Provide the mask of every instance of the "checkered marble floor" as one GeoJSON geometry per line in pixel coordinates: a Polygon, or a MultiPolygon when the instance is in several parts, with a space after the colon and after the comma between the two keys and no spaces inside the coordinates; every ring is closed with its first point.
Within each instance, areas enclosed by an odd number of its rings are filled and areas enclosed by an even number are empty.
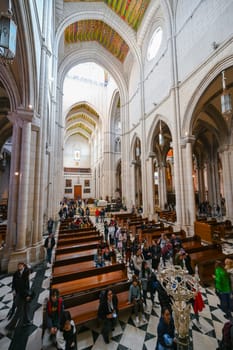
{"type": "MultiPolygon", "coordinates": [[[[111,335],[111,341],[108,346],[104,342],[101,333],[101,325],[97,324],[97,321],[89,322],[84,326],[78,328],[77,336],[78,350],[102,350],[106,349],[117,350],[154,350],[157,339],[157,329],[160,313],[160,305],[152,306],[148,298],[148,305],[146,315],[147,322],[140,321],[139,325],[136,325],[135,316],[129,311],[122,312],[119,317],[119,321],[114,331],[111,335]]],[[[42,312],[44,301],[48,296],[48,290],[51,273],[51,269],[40,265],[36,269],[30,276],[32,285],[42,277],[38,275],[44,273],[37,291],[37,297],[32,306],[33,318],[33,325],[25,328],[16,328],[13,334],[7,335],[4,329],[6,323],[6,316],[12,304],[11,284],[12,276],[1,276],[0,282],[0,349],[4,350],[8,349],[13,350],[41,350],[42,318],[42,312]]],[[[221,332],[223,325],[226,321],[222,311],[217,306],[219,301],[212,288],[201,289],[205,305],[204,309],[200,314],[200,323],[198,324],[194,317],[193,313],[191,313],[190,331],[190,350],[197,350],[216,349],[221,338],[221,332]]]]}
{"type": "MultiPolygon", "coordinates": [[[[139,325],[136,324],[135,317],[129,310],[120,313],[119,320],[115,329],[110,338],[110,344],[105,344],[101,332],[101,325],[95,321],[87,323],[86,325],[77,329],[77,338],[78,350],[103,350],[107,349],[116,350],[154,350],[157,342],[157,327],[160,315],[160,305],[152,306],[148,298],[148,305],[146,313],[146,322],[140,321],[139,325]]],[[[36,296],[31,305],[33,325],[26,327],[16,328],[12,334],[6,334],[5,327],[7,323],[6,317],[12,305],[12,297],[11,288],[12,276],[8,275],[4,275],[0,276],[0,350],[41,350],[42,322],[42,314],[44,303],[49,294],[49,288],[51,273],[51,268],[47,268],[43,263],[34,268],[30,278],[31,284],[36,292],[36,296]]],[[[217,306],[219,302],[213,288],[201,288],[201,291],[205,305],[204,309],[200,314],[199,324],[195,319],[193,312],[191,312],[190,329],[190,341],[189,350],[215,350],[218,346],[218,342],[221,338],[221,334],[222,328],[226,320],[223,313],[217,306]]],[[[102,231],[102,224],[98,224],[98,228],[102,231]]],[[[48,350],[56,349],[52,347],[48,350]]]]}

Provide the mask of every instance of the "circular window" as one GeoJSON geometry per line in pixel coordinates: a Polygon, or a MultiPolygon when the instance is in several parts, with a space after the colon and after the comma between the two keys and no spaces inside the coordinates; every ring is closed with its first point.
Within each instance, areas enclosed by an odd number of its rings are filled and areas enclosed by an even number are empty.
{"type": "Polygon", "coordinates": [[[148,48],[147,54],[147,58],[149,61],[153,59],[156,55],[161,45],[163,32],[161,27],[158,27],[154,32],[150,41],[148,48]]]}

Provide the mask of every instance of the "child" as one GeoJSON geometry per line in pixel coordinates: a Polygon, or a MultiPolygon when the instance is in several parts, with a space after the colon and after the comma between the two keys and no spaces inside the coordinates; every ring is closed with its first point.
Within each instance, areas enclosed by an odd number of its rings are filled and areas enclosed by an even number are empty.
{"type": "Polygon", "coordinates": [[[64,311],[63,313],[61,325],[61,330],[63,331],[63,335],[65,342],[65,350],[76,350],[77,348],[76,329],[74,322],[71,318],[71,315],[69,311],[64,311]]]}
{"type": "Polygon", "coordinates": [[[141,290],[137,276],[134,275],[133,278],[131,286],[130,284],[129,293],[129,298],[128,302],[129,304],[132,303],[133,305],[134,312],[136,317],[136,323],[139,324],[139,319],[138,314],[139,316],[139,312],[141,312],[143,322],[146,322],[146,320],[143,307],[143,302],[141,296],[141,290]]]}

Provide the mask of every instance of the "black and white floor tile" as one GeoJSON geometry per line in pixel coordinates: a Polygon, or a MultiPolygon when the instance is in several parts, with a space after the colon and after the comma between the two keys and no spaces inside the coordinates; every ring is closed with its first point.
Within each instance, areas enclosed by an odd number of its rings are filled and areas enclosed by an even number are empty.
{"type": "MultiPolygon", "coordinates": [[[[119,321],[114,331],[111,336],[110,344],[105,344],[101,332],[101,327],[95,322],[88,322],[85,327],[79,327],[77,331],[77,338],[78,350],[103,350],[107,349],[116,350],[154,350],[156,345],[157,337],[157,329],[160,313],[160,305],[152,306],[148,298],[148,307],[146,313],[146,322],[140,321],[139,325],[136,324],[134,315],[129,311],[122,312],[119,317],[119,321]]],[[[12,297],[11,288],[12,276],[8,275],[0,276],[0,350],[41,350],[41,345],[43,308],[46,298],[48,298],[51,273],[51,269],[42,264],[35,267],[33,272],[30,277],[31,283],[36,291],[36,296],[31,305],[33,317],[33,325],[25,328],[16,328],[14,332],[10,334],[6,334],[5,327],[7,323],[6,317],[12,305],[12,297]]],[[[195,319],[193,313],[191,313],[190,328],[190,341],[189,350],[215,350],[218,346],[218,342],[221,338],[223,325],[227,321],[223,313],[217,306],[219,302],[213,288],[202,288],[201,290],[205,306],[204,310],[200,314],[199,324],[195,319]]],[[[56,349],[51,347],[49,350],[56,349]]]]}

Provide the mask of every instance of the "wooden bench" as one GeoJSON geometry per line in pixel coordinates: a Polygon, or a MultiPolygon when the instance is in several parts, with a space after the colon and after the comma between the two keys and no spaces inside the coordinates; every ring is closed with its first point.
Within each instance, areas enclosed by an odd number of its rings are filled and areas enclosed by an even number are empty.
{"type": "MultiPolygon", "coordinates": [[[[114,271],[110,271],[105,273],[89,276],[65,282],[57,283],[52,283],[51,288],[57,288],[62,296],[74,294],[83,291],[94,289],[105,288],[110,285],[121,282],[127,281],[127,273],[126,268],[124,268],[114,271]]],[[[96,268],[96,273],[100,268],[96,268]]]]}
{"type": "MultiPolygon", "coordinates": [[[[103,289],[99,289],[90,293],[86,293],[80,294],[64,300],[65,309],[70,311],[72,318],[76,325],[81,325],[89,321],[97,319],[97,313],[99,305],[99,301],[100,293],[103,289]]],[[[117,294],[118,300],[118,309],[120,313],[123,310],[130,309],[133,305],[128,303],[128,293],[130,285],[130,282],[123,282],[125,283],[120,283],[107,287],[112,289],[113,293],[117,294]]]]}
{"type": "Polygon", "coordinates": [[[219,260],[223,261],[228,257],[232,258],[232,255],[226,255],[222,253],[221,249],[217,248],[213,248],[209,247],[204,250],[195,252],[188,254],[190,255],[192,268],[194,269],[197,264],[198,267],[200,280],[204,285],[209,283],[213,283],[213,277],[212,277],[214,273],[216,260],[219,260]]]}
{"type": "Polygon", "coordinates": [[[161,230],[157,229],[153,230],[154,229],[148,230],[142,230],[142,241],[145,240],[147,241],[150,246],[152,242],[152,240],[157,240],[162,236],[160,235],[165,234],[166,235],[168,239],[170,239],[172,234],[175,234],[181,239],[186,237],[186,234],[184,230],[177,231],[173,233],[169,227],[161,230]]]}
{"type": "Polygon", "coordinates": [[[220,241],[220,238],[224,237],[224,223],[219,223],[214,220],[212,221],[195,221],[194,224],[194,228],[195,234],[199,235],[201,238],[203,240],[209,243],[214,243],[212,242],[216,241],[214,233],[217,232],[218,232],[219,239],[220,241]]]}
{"type": "Polygon", "coordinates": [[[85,270],[79,271],[70,271],[70,273],[62,275],[57,275],[52,277],[51,282],[52,280],[52,284],[56,284],[71,281],[93,276],[97,276],[120,270],[124,271],[125,269],[125,265],[121,263],[114,263],[116,264],[111,264],[101,267],[96,267],[92,265],[91,268],[85,270]]]}
{"type": "Polygon", "coordinates": [[[94,233],[99,231],[95,228],[88,228],[86,229],[79,229],[75,230],[73,229],[59,230],[59,235],[72,234],[76,234],[77,236],[81,235],[85,235],[83,234],[90,232],[94,233]]]}
{"type": "Polygon", "coordinates": [[[76,263],[70,264],[66,264],[62,266],[57,266],[53,267],[53,269],[52,276],[56,277],[57,276],[64,275],[75,272],[80,271],[84,271],[88,270],[92,268],[95,268],[95,264],[94,259],[89,259],[91,260],[76,263]]]}
{"type": "Polygon", "coordinates": [[[92,256],[94,260],[94,256],[97,252],[97,250],[95,247],[94,249],[90,249],[78,252],[73,252],[58,254],[55,255],[55,261],[54,265],[56,266],[60,265],[57,263],[60,261],[62,262],[60,266],[66,264],[68,264],[68,260],[72,260],[74,262],[83,261],[90,260],[91,255],[92,256]]]}
{"type": "Polygon", "coordinates": [[[70,245],[86,243],[86,244],[92,242],[96,241],[100,241],[100,237],[96,235],[91,235],[87,237],[75,238],[71,237],[67,238],[63,239],[65,238],[59,239],[58,237],[57,246],[58,247],[64,246],[66,245],[70,245]]]}
{"type": "Polygon", "coordinates": [[[56,255],[57,255],[75,252],[77,253],[81,251],[93,249],[97,248],[99,245],[99,239],[98,241],[90,242],[88,245],[85,241],[85,243],[79,243],[79,244],[63,246],[56,249],[56,255]]]}

